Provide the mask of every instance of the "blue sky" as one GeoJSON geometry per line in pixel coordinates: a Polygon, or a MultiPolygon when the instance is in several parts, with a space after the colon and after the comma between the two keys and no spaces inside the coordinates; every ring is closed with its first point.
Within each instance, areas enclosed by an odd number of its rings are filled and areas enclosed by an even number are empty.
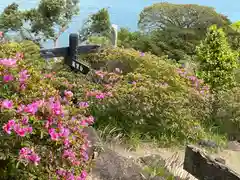
{"type": "MultiPolygon", "coordinates": [[[[125,11],[138,12],[145,6],[150,5],[157,2],[162,2],[162,0],[80,0],[80,3],[83,11],[92,9],[94,12],[94,10],[99,8],[100,7],[106,7],[108,6],[115,9],[117,8],[122,10],[123,12],[125,11]]],[[[226,15],[229,16],[232,21],[236,21],[236,20],[240,19],[240,1],[238,0],[186,0],[169,0],[166,2],[174,3],[178,3],[197,4],[210,6],[215,7],[217,11],[226,15]]],[[[0,0],[0,10],[8,4],[12,2],[14,2],[18,3],[23,7],[34,7],[37,3],[40,0],[0,0]]]]}
{"type": "MultiPolygon", "coordinates": [[[[80,15],[75,17],[74,18],[68,30],[61,36],[60,41],[60,45],[66,45],[68,37],[67,37],[70,33],[77,32],[81,27],[83,20],[87,18],[89,14],[91,14],[97,11],[101,8],[109,7],[110,14],[112,23],[117,24],[121,27],[127,27],[132,30],[136,30],[137,28],[138,15],[144,7],[148,6],[154,3],[162,2],[165,0],[80,0],[80,15]]],[[[214,7],[216,11],[225,15],[229,17],[233,22],[239,20],[240,20],[240,0],[227,0],[229,1],[223,0],[168,0],[167,2],[171,3],[182,4],[196,4],[214,7]]],[[[28,9],[36,6],[39,0],[0,0],[0,12],[9,4],[13,2],[20,4],[20,9],[28,9]]],[[[48,42],[49,46],[51,46],[52,42],[48,42]]]]}

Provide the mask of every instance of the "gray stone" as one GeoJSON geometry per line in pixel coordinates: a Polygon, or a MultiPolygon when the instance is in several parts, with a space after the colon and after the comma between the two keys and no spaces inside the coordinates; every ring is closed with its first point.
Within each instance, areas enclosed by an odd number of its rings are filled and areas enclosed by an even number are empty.
{"type": "Polygon", "coordinates": [[[201,146],[202,146],[210,148],[217,148],[218,146],[216,142],[209,140],[201,140],[197,143],[201,146]]]}
{"type": "Polygon", "coordinates": [[[121,156],[117,153],[109,149],[105,149],[103,152],[102,151],[96,160],[95,165],[96,166],[92,169],[92,173],[95,174],[101,178],[105,180],[142,180],[149,179],[148,175],[142,171],[142,168],[138,165],[131,159],[126,158],[121,156]]]}
{"type": "Polygon", "coordinates": [[[156,155],[154,154],[152,155],[144,156],[139,158],[139,162],[144,165],[152,167],[165,167],[165,159],[164,161],[160,155],[156,155]]]}

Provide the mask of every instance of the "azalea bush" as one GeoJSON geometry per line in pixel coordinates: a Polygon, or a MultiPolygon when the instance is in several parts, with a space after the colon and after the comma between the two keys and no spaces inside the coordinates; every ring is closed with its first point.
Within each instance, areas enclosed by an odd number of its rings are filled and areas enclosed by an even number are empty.
{"type": "Polygon", "coordinates": [[[148,137],[160,140],[165,143],[174,142],[195,141],[207,135],[209,126],[205,126],[209,118],[210,109],[209,108],[209,99],[210,95],[208,86],[203,81],[192,74],[188,73],[185,69],[179,68],[164,57],[160,58],[147,53],[143,53],[129,49],[106,49],[95,55],[90,55],[88,60],[97,70],[93,76],[94,82],[102,85],[102,89],[93,90],[88,93],[88,101],[93,104],[90,108],[94,117],[96,117],[95,127],[103,130],[111,125],[111,129],[119,129],[120,133],[128,137],[134,135],[138,135],[142,138],[148,137]]]}
{"type": "MultiPolygon", "coordinates": [[[[82,180],[86,179],[88,167],[89,159],[87,152],[89,144],[87,140],[87,135],[83,133],[83,128],[94,123],[94,118],[88,113],[86,102],[82,102],[77,105],[72,102],[73,93],[66,88],[61,95],[53,85],[54,79],[50,78],[48,74],[44,74],[37,70],[29,60],[30,56],[20,53],[18,53],[10,58],[14,50],[8,52],[5,59],[1,54],[0,65],[0,126],[2,127],[0,145],[0,165],[1,179],[17,178],[21,179],[77,179],[82,180]]],[[[21,49],[21,44],[18,50],[21,49]]]]}

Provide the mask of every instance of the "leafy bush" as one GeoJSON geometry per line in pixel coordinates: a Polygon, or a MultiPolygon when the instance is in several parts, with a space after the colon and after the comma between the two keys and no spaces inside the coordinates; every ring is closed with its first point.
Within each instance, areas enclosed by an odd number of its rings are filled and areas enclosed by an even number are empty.
{"type": "Polygon", "coordinates": [[[227,90],[228,91],[222,91],[218,93],[218,97],[219,101],[217,105],[218,105],[218,110],[216,116],[216,123],[218,126],[217,128],[219,129],[221,133],[225,133],[227,134],[229,139],[235,140],[236,139],[240,140],[240,91],[239,87],[235,87],[235,88],[227,90]]]}
{"type": "Polygon", "coordinates": [[[0,126],[2,127],[0,145],[0,169],[1,179],[11,179],[17,177],[20,179],[66,179],[73,178],[82,180],[86,178],[86,171],[88,168],[88,156],[86,151],[88,147],[88,141],[86,141],[86,135],[82,134],[82,129],[88,125],[93,123],[93,117],[89,115],[85,105],[80,108],[75,106],[72,101],[72,92],[65,88],[64,94],[60,96],[59,92],[53,85],[54,79],[48,76],[43,74],[35,68],[37,63],[43,61],[40,59],[34,59],[34,53],[37,57],[37,52],[33,49],[32,54],[27,54],[18,53],[14,55],[15,52],[21,52],[31,47],[20,44],[12,43],[1,45],[1,52],[6,53],[6,57],[1,53],[0,66],[0,126]]]}
{"type": "MultiPolygon", "coordinates": [[[[207,120],[209,115],[208,89],[204,86],[200,80],[184,71],[184,69],[179,69],[174,65],[170,63],[165,59],[150,54],[146,54],[130,49],[119,49],[107,49],[95,56],[91,55],[87,60],[94,66],[99,62],[108,72],[98,72],[99,78],[102,79],[117,68],[122,74],[115,83],[105,83],[110,87],[111,97],[105,95],[99,96],[99,92],[94,91],[89,93],[90,100],[94,106],[90,106],[94,115],[97,119],[95,126],[103,129],[107,126],[121,129],[121,133],[127,136],[134,134],[139,134],[143,137],[146,135],[159,140],[168,140],[166,142],[192,140],[197,140],[205,135],[203,125],[207,120]],[[99,97],[102,100],[98,102],[99,97]]],[[[103,92],[110,92],[105,89],[102,89],[103,92]]]]}
{"type": "Polygon", "coordinates": [[[209,28],[206,37],[197,48],[197,56],[200,64],[199,67],[199,71],[201,72],[201,76],[205,82],[209,84],[212,90],[221,90],[226,89],[232,86],[235,82],[234,70],[237,68],[237,64],[238,56],[231,48],[227,41],[227,39],[223,30],[218,28],[214,25],[209,28]]]}

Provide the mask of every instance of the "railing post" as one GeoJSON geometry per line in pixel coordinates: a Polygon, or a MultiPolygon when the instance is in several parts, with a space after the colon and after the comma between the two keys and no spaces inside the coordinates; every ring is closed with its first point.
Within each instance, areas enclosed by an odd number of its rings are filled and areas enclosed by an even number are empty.
{"type": "Polygon", "coordinates": [[[69,52],[68,57],[65,58],[65,63],[70,66],[72,67],[73,60],[74,61],[78,60],[77,59],[78,51],[77,53],[78,43],[78,34],[70,34],[69,39],[69,52]]]}

